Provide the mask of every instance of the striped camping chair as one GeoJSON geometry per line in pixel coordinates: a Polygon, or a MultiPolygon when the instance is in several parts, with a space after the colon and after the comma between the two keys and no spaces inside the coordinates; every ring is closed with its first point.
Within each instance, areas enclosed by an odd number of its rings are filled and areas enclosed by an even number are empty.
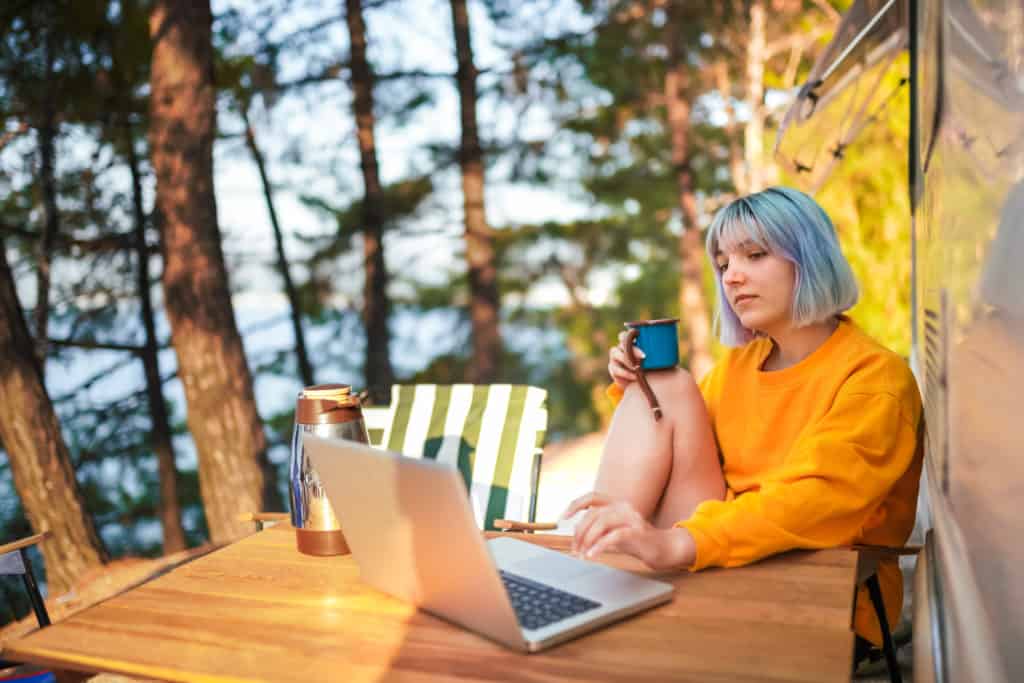
{"type": "Polygon", "coordinates": [[[534,521],[543,440],[547,425],[546,391],[536,387],[520,385],[433,385],[393,385],[390,406],[363,410],[372,445],[413,457],[424,457],[450,463],[459,469],[466,483],[477,524],[483,529],[492,530],[495,518],[534,521]]]}

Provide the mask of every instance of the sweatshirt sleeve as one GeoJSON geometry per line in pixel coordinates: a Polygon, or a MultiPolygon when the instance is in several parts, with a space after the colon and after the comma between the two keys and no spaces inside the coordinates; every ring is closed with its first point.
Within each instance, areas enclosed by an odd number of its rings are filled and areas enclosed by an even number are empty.
{"type": "Polygon", "coordinates": [[[891,488],[912,463],[916,444],[916,416],[908,415],[902,402],[890,393],[850,393],[840,394],[828,413],[799,438],[784,463],[766,477],[761,487],[725,501],[702,502],[689,519],[676,524],[691,532],[698,549],[693,571],[710,566],[740,566],[789,549],[830,547],[852,542],[864,528],[873,528],[883,522],[881,504],[891,488]]]}

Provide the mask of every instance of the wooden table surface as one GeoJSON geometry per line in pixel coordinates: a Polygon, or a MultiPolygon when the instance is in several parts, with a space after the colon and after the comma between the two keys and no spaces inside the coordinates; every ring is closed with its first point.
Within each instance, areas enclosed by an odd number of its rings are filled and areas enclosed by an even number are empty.
{"type": "MultiPolygon", "coordinates": [[[[279,525],[186,564],[156,579],[10,644],[3,656],[69,671],[110,671],[151,678],[186,681],[319,680],[356,681],[384,680],[437,681],[510,679],[537,681],[595,680],[600,681],[849,681],[853,638],[850,628],[857,554],[843,549],[790,553],[743,568],[660,575],[676,584],[677,594],[672,602],[539,654],[518,654],[363,585],[352,557],[313,558],[296,552],[291,528],[279,525]]],[[[529,535],[521,537],[560,549],[567,548],[567,537],[529,535]]],[[[633,570],[639,567],[631,558],[612,557],[608,563],[633,570]]]]}

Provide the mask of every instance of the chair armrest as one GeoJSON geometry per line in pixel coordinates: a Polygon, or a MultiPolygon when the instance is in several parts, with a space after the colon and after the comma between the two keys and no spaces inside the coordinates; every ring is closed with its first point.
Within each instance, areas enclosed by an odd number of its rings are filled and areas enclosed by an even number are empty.
{"type": "Polygon", "coordinates": [[[892,556],[915,555],[921,551],[922,546],[901,546],[897,547],[863,544],[850,545],[850,549],[862,552],[873,552],[883,556],[888,555],[892,556]]]}
{"type": "Polygon", "coordinates": [[[39,543],[50,536],[51,532],[48,530],[41,533],[31,536],[0,546],[0,555],[2,555],[38,544],[39,543]]]}
{"type": "Polygon", "coordinates": [[[857,573],[856,582],[858,586],[863,583],[876,572],[880,559],[919,554],[921,546],[903,546],[897,547],[863,544],[856,544],[848,547],[858,553],[857,573]]]}

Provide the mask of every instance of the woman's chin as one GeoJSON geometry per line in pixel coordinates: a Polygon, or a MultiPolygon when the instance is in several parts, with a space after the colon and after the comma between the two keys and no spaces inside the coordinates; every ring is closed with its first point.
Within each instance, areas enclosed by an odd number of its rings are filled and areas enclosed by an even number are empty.
{"type": "Polygon", "coordinates": [[[738,316],[740,322],[743,327],[757,334],[768,334],[768,330],[778,329],[780,321],[772,316],[759,315],[753,311],[745,315],[738,316]]]}
{"type": "Polygon", "coordinates": [[[742,326],[747,329],[753,331],[762,330],[765,322],[764,317],[756,314],[757,313],[748,313],[744,315],[737,315],[742,326]]]}

